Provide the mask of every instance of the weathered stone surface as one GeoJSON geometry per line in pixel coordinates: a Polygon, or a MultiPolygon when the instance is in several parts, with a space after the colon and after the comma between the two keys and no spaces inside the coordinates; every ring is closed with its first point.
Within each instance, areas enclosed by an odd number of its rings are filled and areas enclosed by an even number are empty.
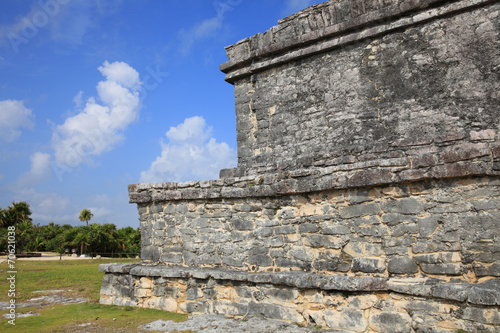
{"type": "Polygon", "coordinates": [[[227,48],[229,61],[221,67],[234,87],[238,151],[238,168],[221,171],[221,180],[129,185],[130,201],[138,204],[142,243],[141,264],[103,265],[102,303],[132,305],[193,313],[216,313],[240,316],[253,314],[352,332],[445,332],[466,331],[495,332],[499,330],[500,224],[500,132],[498,124],[500,47],[500,3],[495,0],[413,0],[383,1],[336,0],[318,4],[280,21],[279,25],[227,48]]]}
{"type": "Polygon", "coordinates": [[[354,258],[352,265],[352,270],[353,272],[376,273],[381,273],[385,272],[386,268],[385,260],[384,259],[374,258],[354,258]]]}
{"type": "Polygon", "coordinates": [[[404,333],[411,332],[411,324],[412,320],[410,316],[406,313],[400,312],[388,312],[382,312],[376,313],[376,312],[371,315],[370,322],[374,328],[380,332],[389,333],[404,333]]]}
{"type": "Polygon", "coordinates": [[[328,327],[335,327],[336,329],[353,331],[360,332],[365,331],[368,325],[368,322],[364,316],[363,311],[346,309],[342,311],[329,311],[331,310],[324,311],[324,320],[328,327]]]}
{"type": "Polygon", "coordinates": [[[118,271],[122,273],[107,273],[103,281],[101,302],[105,304],[128,305],[149,307],[173,311],[177,309],[190,313],[213,313],[208,301],[212,302],[219,313],[238,315],[251,314],[300,322],[312,317],[303,317],[296,308],[296,301],[304,298],[317,304],[333,302],[329,295],[336,292],[343,292],[341,299],[347,297],[341,311],[329,310],[322,312],[322,316],[316,318],[316,322],[324,322],[326,326],[348,330],[348,325],[362,331],[368,326],[382,332],[407,332],[409,327],[415,324],[409,315],[399,311],[401,306],[412,310],[420,316],[448,315],[450,311],[443,307],[443,300],[450,302],[448,307],[456,307],[455,301],[477,304],[483,307],[463,312],[463,320],[473,320],[488,325],[496,325],[498,313],[498,281],[490,280],[480,284],[452,284],[434,279],[415,279],[408,281],[402,278],[394,279],[352,277],[335,275],[327,276],[297,272],[271,273],[253,273],[205,268],[170,267],[154,265],[107,264],[99,268],[104,271],[118,271]],[[428,307],[422,297],[416,304],[414,297],[405,295],[432,297],[442,299],[428,307]],[[386,302],[391,291],[399,293],[394,298],[399,303],[386,302]],[[374,296],[359,296],[362,291],[378,291],[374,296]],[[365,317],[362,311],[369,311],[369,316],[365,317]],[[345,293],[353,291],[357,294],[352,296],[345,293]],[[483,309],[494,304],[497,308],[483,309]],[[401,303],[402,298],[407,299],[405,304],[401,303]]]}
{"type": "Polygon", "coordinates": [[[494,279],[493,280],[489,280],[471,288],[468,297],[468,301],[473,304],[486,305],[500,305],[500,280],[494,279]]]}
{"type": "Polygon", "coordinates": [[[418,272],[418,267],[413,259],[409,257],[394,257],[389,260],[388,265],[388,271],[389,273],[398,274],[414,274],[418,272]]]}
{"type": "Polygon", "coordinates": [[[462,285],[446,284],[434,286],[433,291],[433,296],[436,297],[450,299],[463,302],[467,299],[467,295],[469,291],[470,287],[469,285],[462,285]]]}

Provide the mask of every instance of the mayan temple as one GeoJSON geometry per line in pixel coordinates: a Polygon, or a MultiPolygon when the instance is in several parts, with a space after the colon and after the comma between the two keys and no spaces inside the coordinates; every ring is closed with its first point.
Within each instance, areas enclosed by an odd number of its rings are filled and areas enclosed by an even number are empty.
{"type": "Polygon", "coordinates": [[[238,167],[221,171],[220,179],[177,183],[135,184],[128,186],[130,202],[137,204],[142,238],[141,263],[100,265],[104,275],[100,303],[153,308],[182,313],[227,315],[240,318],[259,316],[348,332],[413,332],[417,333],[500,332],[500,0],[332,0],[308,8],[281,20],[278,25],[226,48],[228,59],[221,67],[228,83],[234,85],[238,151],[238,167]]]}

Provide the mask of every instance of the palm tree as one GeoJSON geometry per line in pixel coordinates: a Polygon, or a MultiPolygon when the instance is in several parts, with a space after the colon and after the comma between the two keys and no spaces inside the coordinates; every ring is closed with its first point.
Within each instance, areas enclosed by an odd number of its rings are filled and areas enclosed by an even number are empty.
{"type": "Polygon", "coordinates": [[[81,212],[79,218],[81,222],[85,221],[87,224],[88,227],[88,221],[94,216],[89,209],[83,209],[81,212]]]}
{"type": "Polygon", "coordinates": [[[86,248],[89,244],[90,246],[88,232],[84,231],[80,231],[75,237],[73,241],[73,245],[80,245],[81,250],[80,252],[81,256],[83,253],[83,249],[84,245],[86,248]]]}
{"type": "Polygon", "coordinates": [[[3,227],[14,226],[19,224],[22,222],[27,221],[31,222],[32,220],[30,216],[32,213],[29,204],[23,201],[21,202],[12,202],[12,205],[5,209],[0,209],[0,226],[3,227]]]}

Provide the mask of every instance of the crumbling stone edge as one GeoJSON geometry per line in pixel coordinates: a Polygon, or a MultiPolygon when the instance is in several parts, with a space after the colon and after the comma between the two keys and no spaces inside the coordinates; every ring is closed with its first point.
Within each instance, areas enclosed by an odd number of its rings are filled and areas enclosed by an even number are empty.
{"type": "Polygon", "coordinates": [[[474,284],[462,282],[450,282],[435,278],[410,278],[358,277],[342,275],[324,275],[297,271],[264,273],[255,273],[224,269],[140,264],[127,264],[111,263],[99,265],[99,270],[105,273],[129,275],[139,277],[146,277],[211,279],[229,282],[246,282],[260,284],[269,284],[306,289],[314,289],[351,292],[374,292],[378,291],[393,292],[414,296],[438,298],[446,300],[486,306],[500,306],[500,280],[496,279],[487,280],[481,283],[474,284]]]}
{"type": "Polygon", "coordinates": [[[278,65],[343,46],[354,42],[425,22],[431,19],[454,14],[478,6],[494,3],[499,0],[479,0],[457,1],[429,0],[400,1],[393,3],[387,2],[387,6],[381,5],[370,8],[366,6],[360,6],[353,0],[349,0],[331,4],[325,3],[311,7],[282,20],[275,26],[265,32],[254,35],[226,48],[229,60],[220,66],[220,70],[227,74],[225,80],[231,83],[245,77],[278,65]],[[307,32],[292,27],[295,21],[304,21],[314,28],[307,32]]]}
{"type": "Polygon", "coordinates": [[[495,146],[488,149],[467,149],[445,152],[438,156],[418,156],[361,162],[317,168],[298,169],[259,175],[251,175],[239,177],[230,177],[207,181],[192,181],[176,183],[167,182],[153,184],[147,183],[128,185],[129,203],[146,203],[179,200],[262,197],[267,197],[330,190],[403,183],[436,179],[444,179],[477,176],[500,176],[500,146],[495,146]]]}

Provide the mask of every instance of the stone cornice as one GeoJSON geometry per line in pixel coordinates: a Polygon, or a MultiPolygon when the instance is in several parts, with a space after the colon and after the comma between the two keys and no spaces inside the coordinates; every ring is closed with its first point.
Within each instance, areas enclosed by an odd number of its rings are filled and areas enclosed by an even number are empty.
{"type": "Polygon", "coordinates": [[[452,1],[434,0],[407,0],[374,2],[357,0],[345,0],[343,1],[331,1],[311,7],[305,10],[279,21],[278,26],[273,27],[264,33],[258,34],[227,47],[226,52],[229,60],[220,66],[220,70],[226,74],[226,81],[233,83],[238,80],[269,68],[346,45],[363,39],[370,38],[398,29],[402,29],[436,18],[462,11],[468,8],[493,3],[499,0],[456,0],[452,1]]]}
{"type": "Polygon", "coordinates": [[[327,275],[297,271],[266,273],[254,273],[227,269],[175,266],[140,264],[103,264],[99,266],[100,272],[118,274],[129,274],[133,276],[149,277],[209,279],[279,285],[304,289],[316,289],[338,291],[363,292],[394,292],[422,297],[434,297],[443,299],[480,305],[500,305],[499,280],[488,280],[482,283],[474,284],[459,281],[452,283],[443,280],[432,278],[395,278],[373,277],[357,277],[337,274],[333,275],[327,275]]]}
{"type": "Polygon", "coordinates": [[[230,178],[207,181],[193,181],[178,183],[132,184],[128,187],[130,203],[142,204],[152,202],[160,202],[180,200],[260,197],[267,197],[330,190],[403,183],[436,179],[444,179],[475,176],[500,176],[500,146],[495,146],[489,149],[465,149],[442,152],[437,155],[432,154],[420,156],[369,161],[318,168],[298,169],[290,171],[230,178]]]}

